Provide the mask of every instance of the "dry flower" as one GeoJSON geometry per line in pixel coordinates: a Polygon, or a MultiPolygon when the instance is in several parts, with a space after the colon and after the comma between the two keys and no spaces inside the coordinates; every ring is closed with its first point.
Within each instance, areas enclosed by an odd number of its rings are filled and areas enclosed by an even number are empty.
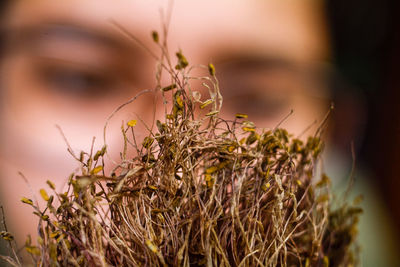
{"type": "MultiPolygon", "coordinates": [[[[219,117],[222,101],[213,65],[204,66],[212,77],[199,78],[210,92],[209,99],[202,101],[193,99],[189,82],[191,78],[189,64],[181,51],[177,52],[178,63],[175,68],[171,66],[167,48],[160,44],[158,33],[152,32],[153,40],[160,46],[162,55],[159,59],[160,71],[167,71],[171,76],[171,84],[164,86],[157,84],[156,89],[164,95],[171,91],[171,99],[164,99],[166,113],[164,121],[156,120],[156,130],[150,132],[140,145],[135,138],[134,127],[139,121],[129,120],[127,129],[123,126],[124,151],[121,155],[121,161],[109,175],[104,174],[103,158],[107,152],[105,143],[102,149],[94,154],[82,152],[77,160],[81,167],[81,173],[74,174],[70,177],[66,191],[50,197],[44,189],[40,190],[41,197],[48,203],[43,211],[28,198],[21,198],[22,202],[32,206],[39,217],[39,240],[36,246],[28,239],[24,248],[31,254],[35,266],[284,266],[347,266],[357,263],[357,254],[353,251],[360,208],[345,203],[336,209],[332,209],[329,177],[324,174],[319,182],[313,184],[315,164],[324,146],[318,133],[304,142],[294,138],[284,129],[278,128],[271,130],[258,129],[253,122],[237,120],[249,118],[246,114],[236,114],[235,119],[230,121],[219,117]],[[199,116],[195,110],[202,109],[212,104],[211,110],[204,116],[199,116]],[[128,158],[127,148],[132,148],[136,155],[132,158],[128,158]]],[[[7,241],[12,241],[12,235],[5,231],[0,234],[7,241]]],[[[22,266],[17,259],[5,258],[16,266],[22,266]]],[[[50,188],[55,189],[54,183],[48,181],[50,188]]]]}

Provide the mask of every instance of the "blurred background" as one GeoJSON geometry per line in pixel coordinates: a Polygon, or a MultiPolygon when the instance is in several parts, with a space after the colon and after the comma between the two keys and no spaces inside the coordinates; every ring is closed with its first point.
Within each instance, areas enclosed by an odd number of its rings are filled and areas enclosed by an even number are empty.
{"type": "MultiPolygon", "coordinates": [[[[399,238],[400,220],[400,196],[398,189],[400,185],[399,174],[400,123],[399,88],[399,75],[398,68],[400,40],[399,29],[400,24],[398,13],[400,9],[398,1],[392,1],[388,0],[378,1],[371,0],[363,1],[354,0],[350,1],[327,1],[326,9],[332,41],[333,63],[340,76],[339,81],[333,88],[338,94],[338,99],[343,99],[343,102],[337,101],[337,111],[335,121],[337,125],[336,144],[345,147],[348,142],[343,136],[343,130],[348,127],[349,118],[346,114],[356,105],[362,104],[362,127],[352,124],[360,131],[353,139],[357,145],[357,165],[368,172],[367,176],[371,184],[382,199],[396,230],[393,234],[399,238]],[[343,82],[348,85],[337,88],[343,82]],[[341,94],[348,95],[342,98],[341,94]]],[[[400,264],[397,259],[396,265],[400,264]]],[[[400,251],[397,246],[397,253],[400,251]]]]}
{"type": "Polygon", "coordinates": [[[357,156],[359,163],[370,172],[370,178],[383,197],[397,228],[400,229],[400,195],[397,190],[400,186],[399,171],[400,126],[399,83],[400,76],[398,70],[400,40],[399,23],[399,1],[381,0],[383,1],[367,0],[363,1],[355,0],[347,1],[333,0],[326,3],[326,12],[329,24],[333,57],[333,63],[339,76],[334,89],[338,94],[338,99],[344,99],[343,103],[337,101],[338,112],[336,121],[338,134],[336,142],[342,146],[348,145],[348,140],[344,139],[340,129],[345,130],[349,127],[356,127],[360,131],[357,138],[352,138],[358,144],[357,156]],[[348,121],[346,115],[347,111],[360,104],[362,105],[362,123],[363,127],[346,125],[348,121]],[[340,93],[351,97],[341,97],[340,93]]]}
{"type": "MultiPolygon", "coordinates": [[[[332,177],[337,193],[346,190],[354,161],[356,165],[352,198],[360,193],[364,195],[363,207],[365,211],[360,228],[360,240],[363,266],[398,266],[400,261],[398,257],[400,233],[400,163],[400,94],[400,77],[396,63],[400,60],[399,11],[397,2],[386,0],[306,0],[288,1],[276,0],[260,1],[256,0],[178,1],[173,4],[169,35],[171,54],[181,48],[191,64],[205,64],[212,62],[216,65],[224,99],[223,117],[232,118],[236,112],[246,113],[258,126],[272,128],[293,109],[294,113],[281,125],[297,136],[303,137],[314,132],[329,109],[331,101],[336,107],[331,114],[325,137],[327,144],[324,161],[325,171],[332,177]]],[[[164,19],[169,7],[166,1],[153,0],[149,1],[121,0],[113,2],[102,0],[83,0],[60,1],[39,0],[34,1],[1,1],[0,139],[0,204],[4,206],[10,230],[16,233],[17,240],[21,246],[26,234],[35,232],[35,221],[30,209],[19,202],[21,196],[32,196],[30,189],[18,175],[21,171],[27,178],[35,195],[48,179],[53,180],[61,191],[67,176],[78,166],[67,152],[65,143],[54,125],[60,124],[74,151],[89,150],[93,135],[97,137],[95,148],[102,147],[102,131],[106,118],[119,105],[142,90],[155,88],[155,60],[139,45],[117,30],[110,20],[116,21],[154,51],[158,49],[149,36],[151,31],[157,29],[161,32],[160,8],[164,9],[164,19]]],[[[110,124],[108,136],[111,157],[117,161],[121,145],[120,131],[121,121],[140,118],[151,124],[154,112],[159,116],[160,100],[149,94],[118,114],[110,124]]],[[[144,136],[147,130],[143,127],[136,130],[144,136]]],[[[162,82],[167,86],[170,81],[164,76],[162,82]]]]}

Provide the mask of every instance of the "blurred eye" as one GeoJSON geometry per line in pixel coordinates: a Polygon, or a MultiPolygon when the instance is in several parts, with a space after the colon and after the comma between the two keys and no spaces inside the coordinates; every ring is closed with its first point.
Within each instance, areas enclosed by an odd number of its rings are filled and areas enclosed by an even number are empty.
{"type": "Polygon", "coordinates": [[[264,122],[274,121],[286,115],[294,107],[295,95],[301,92],[305,86],[304,79],[298,69],[297,65],[284,59],[278,58],[253,55],[228,56],[217,65],[222,93],[224,97],[224,113],[231,117],[238,112],[247,114],[252,120],[264,122]]]}
{"type": "Polygon", "coordinates": [[[103,72],[92,71],[88,69],[84,69],[62,66],[42,66],[37,69],[39,81],[43,87],[58,94],[64,94],[73,97],[98,97],[109,93],[115,85],[110,74],[101,73],[103,72]]]}
{"type": "MultiPolygon", "coordinates": [[[[224,99],[224,107],[229,114],[244,113],[248,115],[253,119],[257,119],[274,118],[281,115],[283,113],[289,108],[289,102],[286,97],[282,96],[273,95],[272,93],[268,94],[269,90],[265,89],[265,93],[260,93],[260,90],[243,87],[243,92],[238,94],[232,95],[223,91],[224,99]]],[[[228,90],[230,88],[225,88],[228,90]]]]}
{"type": "Polygon", "coordinates": [[[241,70],[240,72],[232,71],[223,72],[221,69],[220,81],[222,93],[224,100],[224,113],[231,117],[238,112],[247,114],[254,120],[258,120],[275,119],[287,113],[290,108],[291,97],[286,86],[281,82],[272,76],[270,73],[256,70],[241,70]]]}

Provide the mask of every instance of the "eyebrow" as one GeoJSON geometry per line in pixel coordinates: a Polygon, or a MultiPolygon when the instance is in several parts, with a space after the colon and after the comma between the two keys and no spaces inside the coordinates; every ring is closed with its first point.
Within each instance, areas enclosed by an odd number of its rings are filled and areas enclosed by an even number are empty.
{"type": "Polygon", "coordinates": [[[236,67],[234,68],[256,69],[261,68],[259,69],[277,68],[296,69],[298,64],[295,62],[285,58],[282,56],[274,56],[261,54],[241,52],[224,54],[218,57],[216,64],[223,66],[236,67]]]}
{"type": "Polygon", "coordinates": [[[39,43],[53,38],[61,40],[73,40],[92,43],[95,44],[100,44],[113,49],[125,49],[130,48],[130,51],[137,47],[133,44],[123,40],[123,38],[117,38],[111,34],[101,32],[95,29],[91,29],[81,26],[75,25],[68,23],[47,23],[33,26],[29,26],[17,29],[10,29],[6,30],[4,39],[9,48],[13,49],[13,48],[21,46],[30,45],[35,42],[39,43]]]}
{"type": "Polygon", "coordinates": [[[290,72],[312,80],[317,82],[321,82],[327,86],[316,89],[314,88],[308,88],[309,92],[315,96],[327,98],[329,97],[330,93],[329,81],[334,78],[332,69],[323,62],[317,61],[307,63],[303,62],[298,62],[289,58],[285,58],[284,56],[252,53],[253,52],[240,51],[236,53],[235,51],[222,54],[215,62],[215,64],[221,71],[227,75],[232,75],[236,78],[241,77],[234,74],[239,73],[257,73],[258,70],[262,73],[270,71],[279,70],[289,71],[290,72]]]}
{"type": "Polygon", "coordinates": [[[286,57],[277,55],[260,54],[248,52],[236,52],[238,53],[230,52],[226,53],[216,59],[215,65],[223,70],[244,71],[249,71],[247,72],[256,71],[283,70],[292,72],[304,76],[306,75],[315,79],[319,79],[322,77],[328,78],[332,76],[332,70],[324,61],[303,62],[299,62],[286,57]]]}

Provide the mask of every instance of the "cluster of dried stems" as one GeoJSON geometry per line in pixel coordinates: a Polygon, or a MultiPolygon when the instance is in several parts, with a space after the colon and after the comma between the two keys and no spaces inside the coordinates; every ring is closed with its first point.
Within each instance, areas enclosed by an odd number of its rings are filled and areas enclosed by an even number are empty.
{"type": "MultiPolygon", "coordinates": [[[[135,137],[136,120],[132,120],[122,126],[124,145],[120,162],[108,176],[104,170],[104,157],[107,153],[106,145],[98,152],[82,153],[76,157],[81,167],[81,172],[70,176],[67,190],[63,193],[56,192],[53,182],[48,181],[52,195],[41,189],[41,194],[48,206],[40,210],[38,203],[23,197],[22,202],[32,206],[39,217],[39,233],[38,242],[27,241],[25,246],[36,266],[338,266],[355,264],[357,258],[352,249],[360,209],[344,204],[332,211],[329,178],[324,174],[318,182],[313,182],[315,163],[322,151],[321,130],[304,142],[291,136],[287,131],[278,127],[270,130],[259,129],[242,114],[238,114],[230,122],[218,117],[222,102],[213,64],[202,67],[209,70],[206,77],[190,77],[191,68],[183,54],[178,52],[175,60],[170,59],[165,39],[161,44],[157,32],[152,32],[153,39],[161,48],[161,55],[158,59],[157,84],[156,90],[163,96],[166,112],[165,120],[155,122],[154,131],[150,126],[148,136],[140,143],[135,137]],[[202,99],[199,93],[191,90],[190,83],[192,79],[200,80],[209,92],[209,99],[202,99]],[[161,86],[161,73],[167,73],[171,78],[171,85],[161,86]],[[135,151],[133,158],[128,156],[129,148],[135,151]],[[200,109],[207,111],[203,117],[197,114],[200,109]]],[[[2,257],[14,266],[21,266],[17,257],[2,257]]],[[[12,237],[8,232],[2,231],[3,238],[11,241],[12,237]]]]}

